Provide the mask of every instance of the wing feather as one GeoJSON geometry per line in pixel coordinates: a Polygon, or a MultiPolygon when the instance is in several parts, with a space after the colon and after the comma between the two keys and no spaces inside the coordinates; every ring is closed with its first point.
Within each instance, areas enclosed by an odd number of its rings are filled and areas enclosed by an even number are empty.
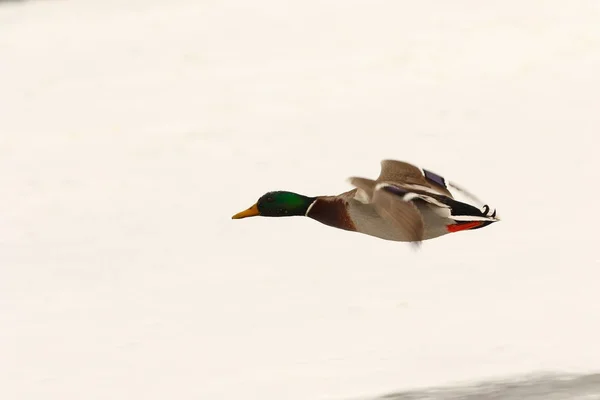
{"type": "Polygon", "coordinates": [[[422,216],[418,209],[412,201],[417,196],[410,196],[413,192],[405,190],[398,186],[380,184],[376,181],[365,178],[351,177],[350,182],[366,195],[378,214],[384,219],[393,223],[399,234],[403,236],[406,241],[419,242],[423,240],[424,234],[424,224],[422,216]],[[388,191],[390,187],[395,188],[397,191],[388,191]]]}
{"type": "Polygon", "coordinates": [[[404,184],[425,186],[433,190],[438,193],[452,198],[453,196],[447,188],[444,178],[430,171],[421,169],[413,165],[406,162],[394,160],[383,160],[381,163],[381,169],[379,177],[377,179],[378,182],[389,182],[404,185],[404,184]]]}

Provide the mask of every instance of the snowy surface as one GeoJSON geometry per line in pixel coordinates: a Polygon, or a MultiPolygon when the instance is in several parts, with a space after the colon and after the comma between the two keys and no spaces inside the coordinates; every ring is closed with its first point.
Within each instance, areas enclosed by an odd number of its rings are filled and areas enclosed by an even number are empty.
{"type": "Polygon", "coordinates": [[[341,399],[381,395],[415,388],[540,372],[589,373],[600,370],[600,261],[598,228],[600,96],[600,4],[596,1],[353,1],[80,0],[4,3],[0,4],[0,396],[4,399],[266,399],[341,399]],[[376,176],[383,157],[415,162],[463,185],[497,209],[503,221],[481,230],[459,233],[428,242],[417,253],[408,246],[329,228],[304,218],[230,220],[232,214],[248,207],[267,190],[286,189],[309,195],[334,194],[350,189],[345,179],[350,175],[376,176]]]}
{"type": "Polygon", "coordinates": [[[488,381],[473,383],[462,386],[438,387],[410,390],[388,394],[377,398],[379,400],[526,400],[600,400],[600,374],[581,375],[577,376],[549,374],[543,375],[536,375],[524,375],[517,379],[507,379],[496,381],[488,381]]]}

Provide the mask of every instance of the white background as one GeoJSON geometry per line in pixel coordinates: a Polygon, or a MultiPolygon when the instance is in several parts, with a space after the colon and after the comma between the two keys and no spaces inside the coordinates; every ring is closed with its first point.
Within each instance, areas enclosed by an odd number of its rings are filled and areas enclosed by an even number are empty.
{"type": "Polygon", "coordinates": [[[399,389],[542,371],[575,372],[600,370],[600,263],[598,227],[600,96],[600,4],[596,1],[323,1],[80,0],[30,2],[0,5],[0,396],[4,399],[335,399],[385,393],[399,389]],[[481,230],[463,232],[426,242],[417,253],[407,245],[336,230],[303,218],[257,218],[232,222],[231,215],[249,206],[267,190],[284,189],[308,195],[335,194],[348,190],[347,176],[377,176],[382,158],[404,159],[437,172],[466,187],[498,210],[503,221],[481,230]]]}

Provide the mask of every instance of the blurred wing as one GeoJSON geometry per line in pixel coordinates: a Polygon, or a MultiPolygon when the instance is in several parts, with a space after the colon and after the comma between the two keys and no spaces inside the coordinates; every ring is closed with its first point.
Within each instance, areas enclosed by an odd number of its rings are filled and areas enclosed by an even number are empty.
{"type": "Polygon", "coordinates": [[[404,236],[407,241],[416,242],[422,241],[424,236],[424,223],[421,215],[414,203],[410,201],[404,201],[403,198],[378,188],[374,193],[372,201],[376,210],[381,217],[393,222],[398,231],[404,236]]]}
{"type": "Polygon", "coordinates": [[[419,242],[423,240],[424,232],[424,223],[421,214],[415,205],[412,200],[419,197],[414,193],[395,186],[381,184],[369,179],[352,177],[350,182],[366,195],[378,214],[384,219],[393,223],[398,233],[403,236],[404,240],[412,242],[419,242]]]}
{"type": "Polygon", "coordinates": [[[357,188],[357,192],[354,198],[363,203],[367,204],[371,202],[375,188],[377,182],[367,178],[351,177],[348,182],[357,188]]]}
{"type": "Polygon", "coordinates": [[[448,189],[446,181],[444,178],[432,172],[415,166],[405,162],[394,160],[383,160],[381,163],[381,172],[376,182],[390,182],[402,185],[414,185],[423,186],[432,190],[438,193],[452,198],[452,194],[448,189]]]}

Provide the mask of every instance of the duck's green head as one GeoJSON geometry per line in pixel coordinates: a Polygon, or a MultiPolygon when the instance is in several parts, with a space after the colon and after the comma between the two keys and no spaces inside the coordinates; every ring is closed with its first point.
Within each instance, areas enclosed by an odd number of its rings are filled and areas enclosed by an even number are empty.
{"type": "Polygon", "coordinates": [[[305,216],[309,207],[316,199],[291,192],[283,191],[274,191],[267,193],[260,197],[256,203],[246,210],[235,214],[231,219],[238,219],[255,216],[279,217],[290,216],[305,216]]]}

